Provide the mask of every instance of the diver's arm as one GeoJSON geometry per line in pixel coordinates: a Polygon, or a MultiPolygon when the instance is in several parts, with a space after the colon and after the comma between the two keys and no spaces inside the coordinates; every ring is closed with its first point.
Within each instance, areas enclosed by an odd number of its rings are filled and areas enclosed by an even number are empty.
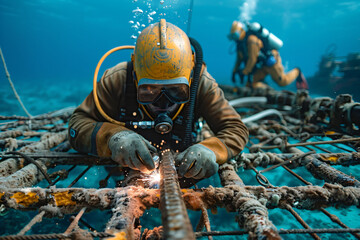
{"type": "Polygon", "coordinates": [[[205,70],[199,83],[199,89],[197,98],[202,100],[197,102],[197,109],[204,118],[212,130],[215,134],[215,137],[208,138],[200,143],[214,152],[216,156],[217,163],[222,164],[226,162],[229,159],[239,154],[244,148],[248,140],[249,133],[247,128],[241,120],[241,118],[237,112],[231,107],[226,99],[225,99],[223,91],[218,86],[218,85],[208,72],[205,70]]]}
{"type": "Polygon", "coordinates": [[[237,56],[234,68],[233,69],[233,73],[237,72],[238,71],[241,64],[243,60],[243,55],[241,51],[237,51],[237,56]]]}
{"type": "Polygon", "coordinates": [[[243,74],[246,75],[250,74],[252,71],[257,61],[257,59],[259,55],[260,50],[262,46],[261,40],[256,37],[257,36],[251,35],[250,35],[247,40],[248,58],[245,67],[243,70],[243,74]]]}
{"type": "MultiPolygon", "coordinates": [[[[81,152],[94,154],[103,157],[110,157],[111,153],[108,147],[108,142],[112,135],[118,132],[126,129],[126,128],[106,121],[96,108],[92,91],[79,107],[74,112],[69,121],[69,134],[70,142],[73,148],[81,152]]],[[[121,63],[105,72],[101,80],[97,84],[97,91],[100,104],[103,109],[110,117],[114,118],[118,115],[119,104],[122,94],[124,85],[126,81],[126,63],[121,63]]]]}

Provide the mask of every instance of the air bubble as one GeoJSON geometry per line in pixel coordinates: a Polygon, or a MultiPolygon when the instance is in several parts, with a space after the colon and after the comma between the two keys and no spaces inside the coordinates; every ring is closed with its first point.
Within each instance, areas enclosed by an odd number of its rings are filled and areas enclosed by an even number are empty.
{"type": "Polygon", "coordinates": [[[133,13],[138,14],[142,14],[143,12],[143,10],[138,7],[132,11],[133,13]]]}

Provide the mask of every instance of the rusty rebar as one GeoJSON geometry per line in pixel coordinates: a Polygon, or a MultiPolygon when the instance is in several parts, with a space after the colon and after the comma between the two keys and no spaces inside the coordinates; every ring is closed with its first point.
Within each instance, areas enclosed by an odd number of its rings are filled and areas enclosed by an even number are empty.
{"type": "MultiPolygon", "coordinates": [[[[52,148],[56,146],[62,142],[67,138],[67,131],[63,131],[59,133],[46,134],[41,138],[39,142],[36,142],[20,149],[18,152],[27,153],[33,153],[38,151],[47,150],[52,148]]],[[[12,158],[14,159],[8,159],[4,161],[0,162],[0,176],[4,177],[8,176],[12,174],[18,170],[23,167],[22,162],[17,159],[12,158]]],[[[32,176],[33,175],[37,172],[31,172],[32,176]]]]}
{"type": "MultiPolygon", "coordinates": [[[[320,234],[333,233],[337,234],[346,233],[356,233],[360,232],[360,228],[354,228],[344,229],[332,228],[316,229],[312,228],[314,229],[281,229],[279,230],[279,234],[305,234],[316,233],[320,234]]],[[[195,233],[196,237],[211,236],[217,236],[234,235],[232,236],[241,235],[245,235],[248,233],[245,231],[213,231],[209,232],[197,232],[195,233]]]]}
{"type": "MultiPolygon", "coordinates": [[[[144,192],[141,192],[143,188],[137,187],[128,187],[124,188],[118,188],[113,196],[112,205],[112,217],[108,222],[106,226],[106,232],[112,234],[116,236],[120,239],[139,239],[141,231],[140,230],[140,226],[135,226],[135,221],[143,215],[144,211],[148,208],[147,204],[142,201],[142,197],[146,198],[146,195],[143,195],[144,192]]],[[[150,199],[151,198],[156,196],[151,196],[150,195],[149,201],[153,201],[155,199],[150,199]]]]}
{"type": "MultiPolygon", "coordinates": [[[[76,236],[76,232],[73,232],[69,234],[58,233],[46,234],[21,235],[16,235],[0,236],[0,240],[25,240],[44,239],[76,239],[75,236],[76,236]]],[[[107,238],[114,237],[114,235],[108,233],[102,232],[89,232],[90,235],[94,237],[101,238],[107,238]]]]}
{"type": "MultiPolygon", "coordinates": [[[[322,162],[314,157],[310,156],[305,156],[301,162],[301,165],[305,166],[308,171],[316,178],[325,180],[327,182],[332,183],[336,183],[340,184],[344,186],[351,186],[360,187],[360,182],[357,180],[339,171],[325,163],[322,162]]],[[[251,123],[249,125],[251,129],[255,130],[257,134],[263,135],[269,137],[274,135],[263,128],[258,126],[257,124],[251,123]]],[[[294,147],[290,147],[285,149],[291,153],[302,154],[304,153],[302,151],[294,147]]],[[[280,138],[275,138],[276,142],[279,144],[278,147],[284,146],[289,146],[286,141],[280,138]]]]}
{"type": "MultiPolygon", "coordinates": [[[[266,238],[275,239],[282,239],[278,234],[277,229],[269,219],[268,216],[268,212],[266,206],[259,202],[257,197],[250,192],[245,189],[241,190],[243,191],[238,191],[233,197],[231,203],[235,208],[238,213],[236,220],[240,228],[243,228],[249,232],[249,238],[252,239],[266,238]]],[[[238,187],[243,186],[243,182],[231,166],[224,166],[224,171],[226,168],[226,175],[223,170],[220,173],[220,177],[222,183],[229,183],[227,184],[239,183],[239,185],[234,185],[238,187]],[[225,178],[229,177],[229,179],[225,178]]],[[[233,185],[227,185],[230,186],[235,186],[233,185]]]]}
{"type": "Polygon", "coordinates": [[[162,220],[164,231],[164,238],[169,240],[182,239],[195,239],[195,237],[182,196],[174,163],[174,158],[170,150],[163,150],[160,155],[160,173],[161,177],[160,186],[160,208],[162,216],[162,220]]]}
{"type": "Polygon", "coordinates": [[[22,230],[16,235],[23,235],[33,227],[31,226],[33,226],[37,223],[41,222],[43,218],[44,214],[45,216],[45,211],[42,211],[34,217],[33,218],[26,226],[22,228],[22,230]]]}
{"type": "MultiPolygon", "coordinates": [[[[291,213],[297,220],[305,229],[311,229],[310,227],[301,217],[289,204],[282,204],[282,208],[283,207],[291,213]]],[[[317,240],[321,240],[321,238],[315,233],[310,233],[310,234],[313,238],[317,240]]]]}
{"type": "MultiPolygon", "coordinates": [[[[312,142],[304,142],[292,144],[285,144],[286,149],[287,148],[303,146],[320,145],[326,144],[341,143],[352,142],[356,141],[360,141],[360,138],[348,138],[346,139],[340,139],[328,141],[312,142]]],[[[262,146],[259,148],[264,149],[275,149],[281,147],[278,145],[273,145],[271,146],[262,146]]]]}
{"type": "MultiPolygon", "coordinates": [[[[331,219],[331,221],[335,222],[336,223],[340,226],[344,228],[345,229],[350,229],[347,225],[342,222],[336,215],[330,213],[326,210],[322,208],[322,209],[319,210],[322,212],[331,219]]],[[[358,239],[360,239],[360,234],[353,232],[351,232],[352,235],[358,239]]]]}

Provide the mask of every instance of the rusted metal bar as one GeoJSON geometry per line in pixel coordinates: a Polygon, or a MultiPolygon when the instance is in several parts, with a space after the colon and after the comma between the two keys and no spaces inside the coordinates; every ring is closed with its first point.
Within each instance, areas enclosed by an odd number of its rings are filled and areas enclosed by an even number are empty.
{"type": "Polygon", "coordinates": [[[23,235],[33,227],[31,226],[33,226],[37,223],[42,221],[44,214],[45,216],[45,211],[42,211],[34,217],[18,234],[16,235],[23,235]]]}
{"type": "MultiPolygon", "coordinates": [[[[285,147],[287,148],[303,146],[320,145],[326,144],[341,143],[352,142],[356,142],[360,141],[360,138],[348,138],[346,139],[340,139],[328,141],[310,142],[304,142],[292,144],[286,144],[285,147]]],[[[273,145],[275,146],[262,146],[259,148],[264,149],[275,149],[281,147],[277,145],[273,145]]]]}
{"type": "Polygon", "coordinates": [[[313,184],[307,181],[298,174],[296,174],[296,173],[286,166],[281,166],[291,174],[301,181],[302,182],[306,184],[307,185],[311,185],[313,184]]]}
{"type": "Polygon", "coordinates": [[[177,174],[174,163],[174,158],[170,150],[163,150],[160,155],[160,173],[161,177],[160,186],[160,208],[162,216],[162,220],[164,231],[164,238],[169,240],[182,239],[195,239],[194,232],[189,218],[187,212],[181,193],[177,174]]]}
{"type": "Polygon", "coordinates": [[[23,135],[23,133],[21,131],[17,130],[14,130],[10,131],[0,132],[0,139],[7,138],[15,138],[23,135]]]}
{"type": "Polygon", "coordinates": [[[256,199],[262,199],[267,200],[267,207],[272,208],[277,207],[279,203],[284,202],[288,203],[293,207],[312,210],[332,206],[360,206],[360,192],[359,188],[351,187],[346,187],[325,183],[323,187],[315,186],[306,186],[290,187],[286,186],[270,188],[266,188],[259,186],[248,186],[242,187],[233,185],[222,188],[211,188],[211,187],[203,189],[201,198],[208,207],[224,207],[231,212],[237,211],[233,204],[233,200],[238,192],[247,192],[252,195],[256,199]]]}
{"type": "MultiPolygon", "coordinates": [[[[33,153],[38,151],[47,150],[52,148],[56,146],[62,142],[67,138],[67,131],[62,131],[64,132],[57,133],[45,134],[40,140],[40,141],[30,145],[24,147],[19,150],[19,152],[26,153],[33,153]]],[[[8,176],[23,167],[23,162],[18,159],[8,159],[0,163],[0,176],[4,177],[8,176]]]]}
{"type": "MultiPolygon", "coordinates": [[[[28,164],[28,165],[8,176],[4,177],[0,177],[0,185],[3,187],[11,188],[20,187],[30,187],[36,184],[42,180],[44,179],[44,175],[42,174],[40,169],[34,164],[28,164]]],[[[44,162],[38,160],[37,163],[46,173],[47,169],[47,168],[44,162]]]]}
{"type": "MultiPolygon", "coordinates": [[[[279,230],[279,234],[308,234],[313,233],[324,234],[335,233],[333,234],[350,233],[356,233],[360,232],[360,228],[343,229],[335,228],[325,228],[323,229],[281,229],[279,230]]],[[[217,236],[234,235],[232,236],[241,235],[245,235],[248,233],[245,231],[214,231],[210,232],[197,232],[195,233],[196,237],[211,236],[217,236]]]]}
{"type": "MultiPolygon", "coordinates": [[[[49,159],[49,163],[51,163],[51,166],[56,165],[111,165],[116,165],[118,164],[111,159],[109,158],[98,158],[100,157],[85,154],[75,153],[51,152],[53,151],[39,151],[36,153],[25,153],[30,157],[36,159],[41,158],[45,158],[49,159]]],[[[14,155],[3,153],[5,154],[1,156],[1,159],[8,159],[13,158],[17,159],[22,157],[14,155]]]]}
{"type": "MultiPolygon", "coordinates": [[[[70,234],[57,233],[45,234],[21,235],[21,236],[16,235],[0,236],[0,240],[25,240],[44,239],[82,239],[80,238],[76,238],[78,237],[77,232],[73,232],[70,234]]],[[[107,238],[114,237],[114,235],[103,232],[89,232],[89,233],[92,237],[103,238],[107,238]]],[[[84,239],[88,239],[86,238],[81,238],[84,239]]]]}
{"type": "Polygon", "coordinates": [[[75,184],[76,184],[79,179],[93,166],[89,166],[79,174],[68,187],[69,188],[70,188],[75,184]]]}
{"type": "Polygon", "coordinates": [[[68,234],[72,232],[77,226],[78,228],[78,223],[80,219],[85,212],[86,211],[86,207],[85,207],[83,208],[82,208],[75,218],[73,220],[70,225],[66,230],[64,233],[64,234],[68,234]]]}
{"type": "Polygon", "coordinates": [[[0,127],[0,131],[2,131],[10,129],[22,131],[37,130],[41,129],[44,126],[49,124],[53,124],[62,119],[58,118],[52,118],[54,119],[35,120],[25,120],[13,122],[11,122],[0,127]]]}
{"type": "MultiPolygon", "coordinates": [[[[336,215],[331,214],[323,208],[320,208],[320,212],[321,211],[331,219],[331,220],[339,225],[344,228],[350,228],[347,226],[342,222],[340,220],[336,215]]],[[[285,166],[283,166],[284,168],[292,174],[299,179],[304,183],[308,185],[313,185],[309,182],[308,182],[301,177],[297,174],[292,171],[292,170],[285,166]]],[[[350,233],[358,239],[360,239],[360,234],[356,233],[350,233]]]]}
{"type": "MultiPolygon", "coordinates": [[[[305,156],[301,162],[301,165],[305,166],[308,171],[316,178],[325,180],[327,182],[332,183],[336,183],[340,184],[344,186],[351,186],[360,187],[360,182],[357,180],[333,168],[327,164],[322,162],[319,160],[311,156],[305,156]]],[[[270,137],[274,135],[266,130],[253,123],[249,123],[249,129],[255,130],[257,134],[258,134],[270,137]]],[[[286,150],[290,152],[290,153],[303,154],[303,152],[295,147],[283,148],[286,150]]],[[[283,139],[279,138],[273,139],[279,144],[278,148],[281,145],[285,147],[287,143],[283,139]]]]}
{"type": "Polygon", "coordinates": [[[17,147],[22,147],[32,144],[36,143],[36,141],[31,141],[19,140],[11,138],[7,138],[9,139],[0,140],[0,148],[9,148],[11,144],[17,145],[15,146],[17,147]]]}
{"type": "Polygon", "coordinates": [[[234,166],[230,164],[226,163],[221,165],[220,165],[218,173],[219,173],[222,186],[235,185],[241,186],[245,186],[245,185],[242,180],[235,171],[234,166]]]}
{"type": "MultiPolygon", "coordinates": [[[[113,189],[106,188],[102,189],[70,188],[0,188],[0,204],[4,204],[7,207],[22,210],[36,210],[43,206],[51,205],[55,207],[61,208],[62,213],[66,214],[78,212],[82,207],[86,207],[89,209],[98,209],[102,210],[111,208],[114,200],[114,195],[123,188],[113,189]]],[[[141,199],[139,201],[148,208],[153,207],[158,207],[160,199],[159,196],[160,191],[157,189],[150,189],[139,187],[128,187],[133,190],[126,191],[133,194],[129,197],[141,199]]]]}
{"type": "MultiPolygon", "coordinates": [[[[58,177],[54,182],[53,180],[53,185],[56,185],[57,181],[58,183],[59,181],[64,179],[67,178],[68,174],[77,166],[75,165],[72,166],[72,167],[67,170],[64,170],[63,174],[64,174],[63,178],[61,175],[58,175],[58,177]]],[[[48,185],[47,188],[50,188],[51,186],[52,185],[48,185]]]]}
{"type": "Polygon", "coordinates": [[[54,152],[65,152],[69,151],[72,147],[69,140],[65,140],[65,141],[57,146],[54,150],[54,152]]]}
{"type": "MultiPolygon", "coordinates": [[[[360,207],[360,189],[353,187],[346,187],[326,183],[323,187],[315,186],[307,186],[289,187],[285,186],[268,189],[260,186],[246,186],[244,187],[232,185],[222,188],[216,188],[210,187],[195,191],[190,189],[184,191],[184,198],[188,206],[192,206],[198,204],[197,199],[202,200],[207,208],[224,207],[231,212],[237,211],[233,202],[238,192],[247,192],[254,196],[254,200],[262,198],[267,201],[267,207],[272,208],[277,207],[280,202],[285,202],[294,207],[310,210],[333,206],[339,207],[354,206],[360,207]]],[[[123,188],[114,189],[110,189],[58,188],[52,189],[30,188],[23,189],[7,188],[0,188],[0,203],[10,208],[24,210],[34,210],[50,204],[56,207],[61,207],[66,206],[66,208],[60,210],[65,214],[77,212],[83,207],[90,209],[96,208],[101,210],[110,208],[114,199],[114,195],[123,188]]],[[[139,187],[127,187],[131,189],[131,198],[138,198],[141,203],[147,208],[159,206],[159,190],[139,187]]],[[[192,209],[200,210],[199,205],[192,209]]]]}
{"type": "MultiPolygon", "coordinates": [[[[322,212],[332,220],[333,222],[337,223],[337,224],[345,229],[350,229],[347,225],[342,222],[336,215],[330,213],[326,210],[322,208],[322,209],[319,210],[322,212]]],[[[353,232],[351,232],[352,235],[358,239],[360,239],[360,234],[353,232]]]]}
{"type": "MultiPolygon", "coordinates": [[[[282,204],[282,208],[283,207],[291,213],[297,220],[305,229],[309,229],[311,230],[310,226],[303,220],[299,214],[295,211],[294,210],[289,204],[282,204]]],[[[317,240],[321,240],[321,238],[315,233],[310,233],[310,234],[313,238],[317,240]]]]}
{"type": "MultiPolygon", "coordinates": [[[[360,187],[360,182],[354,178],[350,176],[349,176],[344,173],[333,168],[327,164],[311,156],[306,156],[302,162],[302,166],[303,164],[309,172],[315,177],[319,179],[322,179],[329,183],[336,183],[340,184],[344,186],[349,186],[360,187]]],[[[298,149],[295,148],[291,148],[288,150],[294,153],[302,153],[302,151],[298,149]]]]}
{"type": "MultiPolygon", "coordinates": [[[[207,232],[211,232],[211,228],[210,221],[207,211],[207,210],[204,205],[205,204],[201,204],[201,216],[198,223],[196,227],[196,231],[202,231],[205,225],[205,228],[207,232]]],[[[211,240],[213,239],[212,236],[208,236],[208,239],[211,240]]]]}
{"type": "MultiPolygon", "coordinates": [[[[266,238],[267,239],[281,239],[276,228],[273,224],[268,217],[268,212],[266,207],[257,200],[259,199],[251,193],[243,189],[243,191],[238,191],[236,195],[233,196],[231,203],[236,209],[238,213],[236,221],[238,222],[240,228],[243,228],[249,232],[249,238],[252,239],[266,238]]],[[[221,182],[231,184],[235,183],[239,183],[238,187],[243,186],[243,182],[231,166],[226,166],[222,167],[227,171],[220,171],[220,178],[226,178],[221,180],[221,182]]],[[[223,186],[226,187],[227,185],[223,186]]]]}
{"type": "MultiPolygon", "coordinates": [[[[281,162],[300,155],[302,154],[298,153],[284,153],[276,154],[269,152],[260,152],[256,153],[245,153],[240,156],[242,157],[238,159],[238,162],[246,164],[246,163],[251,162],[255,167],[260,166],[264,167],[268,167],[268,165],[281,163],[281,162]]],[[[342,165],[346,166],[353,165],[360,165],[360,152],[352,152],[350,153],[317,153],[309,154],[313,157],[319,160],[327,163],[331,165],[342,165]]]]}
{"type": "MultiPolygon", "coordinates": [[[[113,214],[106,226],[106,232],[114,235],[120,239],[139,239],[141,231],[141,226],[135,226],[135,220],[141,217],[146,209],[150,207],[149,203],[158,205],[159,203],[158,198],[154,195],[150,196],[146,194],[143,188],[139,187],[127,187],[125,188],[118,188],[116,192],[113,196],[112,212],[113,214]]],[[[157,195],[160,191],[156,191],[157,195]]]]}
{"type": "Polygon", "coordinates": [[[47,113],[42,114],[35,116],[34,116],[31,118],[23,116],[0,116],[0,120],[36,120],[51,119],[55,117],[59,117],[59,116],[65,119],[66,119],[71,116],[71,115],[75,109],[75,107],[67,107],[65,108],[47,113]]]}
{"type": "MultiPolygon", "coordinates": [[[[357,153],[347,154],[326,154],[328,159],[332,161],[334,161],[341,157],[341,158],[345,158],[346,156],[346,160],[359,158],[359,153],[355,152],[357,153]]],[[[338,217],[334,215],[329,213],[329,212],[322,208],[320,208],[320,212],[321,211],[325,214],[334,222],[338,224],[344,228],[349,228],[343,223],[342,223],[338,217]]],[[[288,209],[299,221],[303,226],[307,228],[308,227],[307,225],[295,211],[287,204],[286,205],[286,209],[288,209]]],[[[303,182],[308,185],[313,185],[309,182],[308,182],[302,178],[297,174],[295,174],[292,170],[287,167],[283,165],[284,168],[303,182]]],[[[275,159],[276,159],[280,162],[284,163],[287,161],[283,161],[278,155],[274,155],[275,159]]],[[[314,154],[311,156],[317,156],[323,158],[324,158],[324,154],[314,154]]],[[[357,238],[360,239],[360,234],[354,233],[350,233],[353,235],[357,238]]],[[[275,167],[276,165],[261,171],[264,172],[270,169],[275,167]]],[[[312,233],[313,237],[316,239],[320,238],[316,235],[316,234],[312,233]]],[[[312,153],[310,152],[307,153],[302,155],[303,158],[305,155],[309,155],[312,153]]]]}

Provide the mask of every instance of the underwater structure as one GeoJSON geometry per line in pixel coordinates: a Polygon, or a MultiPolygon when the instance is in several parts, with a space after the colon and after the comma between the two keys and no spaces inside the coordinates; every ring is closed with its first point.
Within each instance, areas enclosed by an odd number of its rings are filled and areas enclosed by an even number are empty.
{"type": "MultiPolygon", "coordinates": [[[[325,235],[337,238],[360,239],[360,229],[343,220],[344,216],[337,209],[351,209],[358,217],[360,204],[360,181],[353,176],[354,169],[360,162],[359,146],[360,104],[353,101],[351,95],[343,94],[336,97],[311,98],[307,91],[290,92],[267,89],[252,89],[245,87],[221,86],[228,100],[241,115],[250,132],[250,140],[244,152],[227,163],[221,165],[218,174],[219,184],[185,189],[180,189],[172,153],[166,149],[160,154],[159,179],[155,185],[146,175],[131,171],[121,176],[115,186],[109,186],[111,178],[118,173],[116,164],[111,160],[77,153],[72,150],[67,137],[67,122],[74,109],[68,108],[30,118],[17,116],[0,116],[0,221],[3,229],[0,239],[194,239],[207,237],[211,239],[223,236],[248,239],[322,239],[325,235]],[[314,216],[315,212],[330,223],[318,227],[306,220],[314,216]],[[152,209],[160,210],[146,221],[141,219],[152,209]],[[92,178],[92,184],[86,182],[79,187],[73,186],[87,178],[92,178]],[[299,227],[284,228],[280,219],[299,227]],[[274,210],[281,211],[274,219],[270,213],[274,210]],[[65,219],[62,223],[47,221],[51,219],[65,219]],[[92,223],[102,223],[94,227],[87,217],[91,213],[92,223]],[[149,222],[155,223],[156,227],[148,227],[149,222]],[[224,225],[224,230],[219,230],[218,225],[224,225]],[[234,223],[231,227],[224,219],[234,223]],[[111,167],[116,170],[102,170],[111,167]]],[[[210,136],[205,124],[199,137],[204,138],[210,136]]]]}
{"type": "Polygon", "coordinates": [[[317,72],[311,77],[309,79],[310,82],[314,82],[312,89],[316,92],[321,93],[325,95],[335,96],[339,94],[346,93],[351,94],[354,96],[359,96],[359,91],[357,87],[353,87],[358,85],[360,81],[360,52],[353,52],[349,53],[345,56],[336,56],[335,52],[336,50],[336,45],[332,44],[327,49],[324,54],[323,54],[319,63],[317,72]]]}

